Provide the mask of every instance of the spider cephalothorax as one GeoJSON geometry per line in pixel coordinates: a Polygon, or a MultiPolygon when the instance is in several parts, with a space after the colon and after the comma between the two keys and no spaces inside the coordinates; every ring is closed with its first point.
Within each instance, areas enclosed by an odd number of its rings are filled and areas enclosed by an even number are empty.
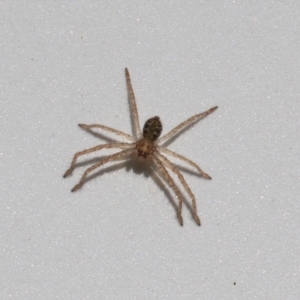
{"type": "Polygon", "coordinates": [[[181,225],[183,225],[182,212],[182,208],[183,198],[182,194],[174,180],[169,174],[169,170],[176,175],[192,201],[193,216],[197,224],[200,225],[200,220],[197,214],[196,201],[195,197],[178,168],[163,154],[167,154],[184,162],[197,170],[201,176],[207,179],[212,179],[209,175],[203,172],[198,165],[185,157],[159,145],[174,136],[180,131],[189,125],[196,122],[210,114],[218,108],[216,106],[204,112],[196,115],[181,123],[163,137],[159,138],[162,130],[162,125],[160,119],[156,116],[146,121],[142,132],[140,127],[137,108],[134,94],[128,70],[126,67],[125,72],[128,90],[130,106],[132,113],[135,132],[137,136],[132,136],[118,130],[103,125],[95,124],[91,125],[79,124],[81,128],[86,130],[94,128],[98,128],[115,134],[128,140],[130,142],[117,142],[99,145],[76,153],[73,158],[70,168],[65,172],[64,177],[71,174],[75,166],[76,161],[79,156],[103,149],[114,148],[122,149],[122,151],[110,155],[104,158],[87,169],[83,174],[78,184],[73,187],[72,191],[75,191],[81,187],[89,173],[110,161],[121,159],[130,156],[130,154],[135,154],[154,163],[160,175],[164,177],[172,190],[174,191],[179,201],[178,212],[178,218],[181,225]]]}
{"type": "Polygon", "coordinates": [[[156,149],[154,141],[144,138],[141,139],[136,142],[136,153],[138,157],[147,158],[148,158],[153,155],[153,154],[156,149]]]}

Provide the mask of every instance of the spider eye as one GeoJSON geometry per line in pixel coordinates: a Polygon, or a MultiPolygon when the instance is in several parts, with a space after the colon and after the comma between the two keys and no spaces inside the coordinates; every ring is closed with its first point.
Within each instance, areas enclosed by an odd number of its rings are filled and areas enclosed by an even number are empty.
{"type": "Polygon", "coordinates": [[[145,122],[145,124],[143,130],[143,137],[148,139],[152,141],[155,141],[160,135],[162,131],[162,124],[159,117],[157,116],[154,117],[149,119],[145,122]]]}

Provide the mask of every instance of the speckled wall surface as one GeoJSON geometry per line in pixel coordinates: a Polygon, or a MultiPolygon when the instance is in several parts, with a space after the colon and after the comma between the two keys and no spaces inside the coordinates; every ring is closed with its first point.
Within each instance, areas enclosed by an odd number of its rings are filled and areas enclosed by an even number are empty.
{"type": "Polygon", "coordinates": [[[0,18],[0,204],[0,242],[1,248],[0,299],[186,299],[190,300],[201,299],[277,299],[291,300],[300,299],[300,217],[299,145],[300,127],[300,38],[300,4],[294,1],[21,1],[1,1],[0,18]],[[201,228],[193,220],[189,205],[191,201],[180,185],[187,202],[183,206],[184,228],[179,225],[176,214],[177,197],[157,175],[135,161],[113,163],[89,179],[81,189],[74,193],[70,192],[86,168],[98,159],[111,153],[107,150],[81,158],[71,177],[63,179],[62,175],[68,167],[75,152],[111,141],[115,136],[85,133],[77,124],[103,124],[132,134],[124,71],[125,67],[129,67],[142,125],[150,117],[159,116],[163,124],[163,134],[192,115],[218,105],[218,110],[186,131],[171,143],[167,144],[168,148],[191,159],[213,178],[209,181],[199,177],[185,165],[176,160],[197,200],[198,212],[202,222],[201,228]]]}

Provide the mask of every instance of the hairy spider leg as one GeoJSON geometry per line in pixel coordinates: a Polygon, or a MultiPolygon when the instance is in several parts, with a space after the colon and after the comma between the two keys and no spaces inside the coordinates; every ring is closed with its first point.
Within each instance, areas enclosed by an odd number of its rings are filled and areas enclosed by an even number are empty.
{"type": "Polygon", "coordinates": [[[127,68],[125,68],[125,74],[127,85],[131,110],[132,115],[133,119],[134,129],[135,127],[135,133],[136,133],[138,138],[140,138],[142,137],[142,133],[139,121],[138,112],[135,97],[132,86],[129,72],[127,68]]]}
{"type": "Polygon", "coordinates": [[[96,146],[76,153],[75,154],[72,160],[70,168],[67,170],[63,176],[64,177],[66,177],[71,174],[74,168],[74,166],[78,157],[92,152],[100,150],[106,148],[106,149],[111,148],[127,149],[131,147],[131,148],[135,146],[133,144],[121,143],[112,143],[108,144],[105,144],[96,146]]]}
{"type": "Polygon", "coordinates": [[[207,116],[213,112],[219,107],[217,106],[215,106],[206,111],[199,114],[195,115],[191,117],[185,121],[181,123],[173,129],[168,133],[157,140],[158,145],[159,144],[169,139],[173,136],[178,132],[183,129],[187,126],[195,122],[199,121],[207,116]]]}
{"type": "Polygon", "coordinates": [[[111,132],[117,135],[127,139],[134,143],[135,139],[135,138],[123,132],[110,127],[98,124],[93,124],[89,125],[83,124],[78,124],[79,127],[85,130],[88,130],[94,128],[99,128],[105,131],[111,132]]]}
{"type": "Polygon", "coordinates": [[[155,156],[157,155],[155,153],[152,158],[154,162],[155,162],[157,166],[159,171],[163,177],[167,180],[167,182],[171,188],[175,193],[177,197],[179,202],[178,207],[178,219],[181,226],[183,226],[182,209],[183,198],[181,193],[174,181],[167,170],[164,166],[159,157],[155,156]]]}
{"type": "Polygon", "coordinates": [[[197,224],[200,226],[201,224],[200,220],[197,214],[196,200],[194,195],[186,182],[186,181],[183,176],[177,168],[169,159],[162,155],[158,153],[156,153],[156,155],[168,168],[172,170],[172,172],[176,174],[177,175],[179,180],[183,186],[186,191],[189,195],[192,200],[192,202],[193,216],[197,224]]]}
{"type": "Polygon", "coordinates": [[[101,166],[110,161],[116,160],[126,156],[132,154],[134,150],[134,148],[130,148],[132,149],[127,149],[114,154],[110,155],[103,159],[99,162],[93,165],[86,170],[83,174],[78,184],[74,186],[72,190],[71,191],[73,192],[80,188],[84,183],[86,176],[91,172],[97,168],[101,167],[101,166]]]}
{"type": "Polygon", "coordinates": [[[203,171],[197,164],[183,156],[172,151],[166,148],[162,147],[159,146],[159,150],[169,155],[179,159],[183,161],[196,169],[200,174],[203,178],[208,179],[212,179],[212,177],[203,171]]]}

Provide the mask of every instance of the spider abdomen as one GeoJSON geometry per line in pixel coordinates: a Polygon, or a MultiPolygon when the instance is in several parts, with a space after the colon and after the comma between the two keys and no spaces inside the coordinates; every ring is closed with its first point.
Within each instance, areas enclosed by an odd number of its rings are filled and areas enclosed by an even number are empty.
{"type": "Polygon", "coordinates": [[[145,122],[143,129],[143,137],[152,141],[155,141],[160,135],[162,131],[162,124],[159,117],[157,116],[154,117],[149,119],[145,122]]]}

